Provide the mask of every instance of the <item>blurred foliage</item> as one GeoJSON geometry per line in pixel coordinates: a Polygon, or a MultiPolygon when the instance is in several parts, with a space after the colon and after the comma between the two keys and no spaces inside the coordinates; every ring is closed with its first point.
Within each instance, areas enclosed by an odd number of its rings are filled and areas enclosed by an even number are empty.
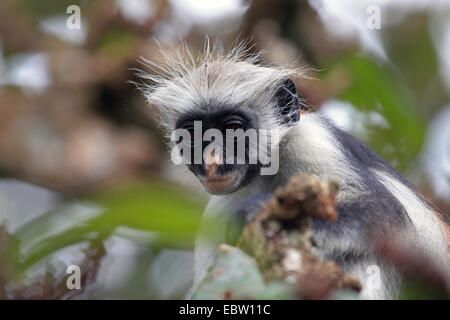
{"type": "Polygon", "coordinates": [[[60,14],[63,12],[65,13],[67,8],[71,5],[77,5],[84,8],[83,4],[85,4],[89,1],[83,0],[60,0],[56,2],[51,0],[16,0],[15,3],[16,8],[33,16],[34,17],[40,17],[60,14]]]}
{"type": "Polygon", "coordinates": [[[198,228],[202,210],[201,206],[187,197],[186,193],[166,183],[154,183],[123,185],[114,189],[103,190],[98,193],[91,194],[84,200],[101,207],[103,212],[94,214],[80,222],[75,220],[71,226],[53,235],[51,227],[55,220],[60,219],[65,213],[65,218],[71,218],[63,209],[45,214],[21,227],[14,235],[21,241],[18,245],[19,254],[13,254],[19,258],[17,266],[19,271],[23,271],[50,254],[67,246],[85,241],[101,241],[106,239],[119,227],[126,227],[138,230],[157,232],[156,239],[148,242],[154,247],[192,248],[194,236],[198,228]],[[20,247],[28,248],[24,253],[20,247]],[[35,241],[38,236],[42,239],[35,241]],[[33,243],[28,245],[27,241],[33,243]]]}
{"type": "Polygon", "coordinates": [[[119,28],[110,30],[103,36],[99,44],[99,50],[107,55],[111,55],[117,58],[122,58],[130,56],[133,52],[133,47],[134,49],[136,39],[133,33],[119,28]]]}
{"type": "Polygon", "coordinates": [[[449,97],[444,84],[439,74],[440,65],[436,51],[436,45],[432,42],[431,35],[432,31],[430,26],[433,18],[428,15],[419,12],[411,14],[405,22],[391,27],[384,35],[384,42],[391,64],[391,68],[395,70],[399,77],[396,81],[409,88],[409,93],[415,101],[411,106],[412,111],[427,121],[430,121],[432,115],[448,102],[449,97]]]}
{"type": "MultiPolygon", "coordinates": [[[[103,247],[103,242],[113,235],[124,237],[154,250],[159,250],[163,248],[192,249],[194,238],[197,232],[201,216],[202,208],[198,203],[189,198],[186,192],[175,186],[167,183],[154,181],[147,183],[133,182],[122,184],[116,187],[104,189],[80,198],[74,205],[67,205],[58,210],[42,215],[19,228],[13,235],[9,235],[9,240],[5,249],[6,265],[10,271],[8,278],[21,282],[27,279],[27,272],[36,265],[44,266],[51,260],[47,259],[61,250],[75,244],[90,243],[90,247],[103,247]],[[80,217],[81,208],[75,206],[84,206],[90,210],[80,217]],[[128,227],[128,232],[116,232],[118,228],[128,227]],[[141,231],[137,233],[132,230],[141,231]]],[[[13,290],[9,295],[18,297],[18,293],[13,290]]],[[[0,281],[3,275],[0,271],[0,281]]]]}
{"type": "Polygon", "coordinates": [[[254,259],[243,252],[238,248],[226,245],[222,245],[216,262],[213,268],[209,271],[207,276],[197,289],[192,298],[200,300],[209,299],[276,299],[285,300],[294,298],[294,290],[288,284],[279,282],[265,283],[258,267],[254,259]]]}
{"type": "Polygon", "coordinates": [[[341,81],[350,83],[338,96],[339,99],[350,102],[360,110],[364,111],[377,110],[388,122],[390,128],[378,127],[372,128],[368,142],[377,152],[396,166],[396,168],[404,172],[411,167],[411,160],[417,156],[422,147],[424,139],[426,124],[412,96],[395,74],[387,66],[378,64],[369,58],[358,55],[349,55],[331,65],[324,74],[325,77],[337,77],[341,81]]]}
{"type": "Polygon", "coordinates": [[[429,284],[426,280],[419,281],[413,277],[407,280],[403,286],[402,292],[399,299],[406,300],[448,300],[450,299],[449,295],[446,291],[429,284]]]}

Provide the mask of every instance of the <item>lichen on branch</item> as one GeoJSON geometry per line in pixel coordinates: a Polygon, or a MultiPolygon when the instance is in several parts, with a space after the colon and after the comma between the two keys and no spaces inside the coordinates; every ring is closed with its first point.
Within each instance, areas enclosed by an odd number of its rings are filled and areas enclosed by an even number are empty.
{"type": "Polygon", "coordinates": [[[263,210],[256,215],[249,225],[245,227],[237,246],[255,259],[266,282],[281,280],[296,285],[301,298],[326,298],[333,289],[346,288],[360,291],[361,285],[354,275],[346,274],[334,261],[322,261],[313,253],[311,239],[313,219],[335,221],[338,216],[336,205],[336,195],[338,191],[338,185],[336,181],[324,182],[307,175],[299,175],[292,178],[286,186],[277,189],[274,196],[263,210]]]}

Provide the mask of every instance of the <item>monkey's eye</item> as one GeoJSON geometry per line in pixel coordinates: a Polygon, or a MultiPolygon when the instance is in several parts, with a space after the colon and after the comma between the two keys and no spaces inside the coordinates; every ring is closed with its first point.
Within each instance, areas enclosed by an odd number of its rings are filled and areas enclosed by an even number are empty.
{"type": "Polygon", "coordinates": [[[197,132],[196,133],[193,126],[187,126],[183,128],[189,132],[190,140],[188,143],[189,143],[190,141],[191,145],[196,145],[202,143],[202,135],[200,132],[200,136],[197,132]]]}
{"type": "Polygon", "coordinates": [[[225,122],[224,125],[223,124],[225,130],[229,129],[234,130],[243,129],[245,124],[243,119],[236,117],[237,118],[233,118],[225,122]]]}
{"type": "Polygon", "coordinates": [[[190,142],[191,144],[195,144],[197,140],[196,141],[197,137],[195,135],[194,127],[192,126],[187,126],[182,128],[186,130],[189,132],[190,136],[190,142]]]}
{"type": "Polygon", "coordinates": [[[225,126],[225,129],[230,129],[235,130],[242,129],[243,127],[243,125],[239,123],[230,123],[225,126]]]}
{"type": "Polygon", "coordinates": [[[194,140],[195,136],[194,132],[194,128],[192,127],[188,128],[186,128],[188,131],[190,135],[191,140],[194,140]]]}
{"type": "Polygon", "coordinates": [[[193,127],[191,128],[186,129],[189,131],[191,142],[193,145],[196,141],[196,138],[194,129],[193,127]]]}

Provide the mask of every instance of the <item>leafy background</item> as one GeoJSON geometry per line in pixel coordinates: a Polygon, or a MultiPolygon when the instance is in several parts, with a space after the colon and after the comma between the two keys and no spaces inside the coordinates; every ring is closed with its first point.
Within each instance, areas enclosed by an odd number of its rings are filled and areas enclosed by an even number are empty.
{"type": "MultiPolygon", "coordinates": [[[[265,50],[263,62],[273,64],[291,64],[311,70],[308,78],[297,79],[298,90],[310,107],[323,110],[340,126],[364,140],[405,175],[448,216],[450,212],[450,77],[450,4],[445,1],[369,1],[285,0],[237,1],[125,0],[71,1],[3,0],[0,4],[0,198],[0,288],[0,298],[180,298],[189,286],[192,266],[191,248],[206,196],[195,181],[170,165],[163,140],[152,110],[129,81],[137,81],[133,68],[141,68],[139,57],[157,61],[161,59],[156,41],[177,48],[185,41],[193,52],[202,51],[206,33],[224,47],[230,47],[237,38],[248,39],[253,51],[265,50]],[[80,265],[87,275],[83,280],[83,289],[72,293],[64,289],[68,264],[80,265]],[[80,30],[66,29],[67,7],[73,3],[81,6],[82,26],[80,30]],[[380,6],[382,29],[370,31],[366,25],[368,5],[380,6]]],[[[417,297],[417,289],[405,297],[417,297]]]]}

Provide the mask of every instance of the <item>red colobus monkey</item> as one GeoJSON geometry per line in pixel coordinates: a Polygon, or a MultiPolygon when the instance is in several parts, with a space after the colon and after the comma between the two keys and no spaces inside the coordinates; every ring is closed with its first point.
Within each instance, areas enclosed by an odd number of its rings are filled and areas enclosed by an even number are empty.
{"type": "MultiPolygon", "coordinates": [[[[212,156],[200,157],[200,161],[188,162],[187,166],[212,196],[204,214],[221,219],[239,212],[245,202],[252,198],[263,198],[297,174],[304,173],[315,176],[323,180],[337,179],[339,183],[338,207],[339,217],[336,222],[314,221],[312,238],[315,252],[321,258],[334,260],[345,270],[359,277],[363,285],[362,298],[395,298],[401,283],[401,272],[380,260],[371,237],[374,233],[392,235],[397,239],[410,239],[440,265],[447,269],[450,265],[448,250],[449,243],[447,227],[408,182],[389,164],[362,142],[338,128],[318,112],[299,115],[302,100],[298,97],[293,79],[300,72],[286,67],[277,68],[260,65],[256,56],[248,57],[242,46],[238,46],[227,54],[207,48],[204,55],[195,60],[188,51],[166,56],[166,64],[160,65],[147,61],[151,66],[160,68],[161,72],[154,74],[140,73],[143,78],[150,81],[142,89],[149,103],[159,110],[160,120],[169,137],[177,129],[183,129],[191,135],[192,147],[199,146],[202,152],[208,147],[208,142],[195,143],[195,122],[201,122],[201,134],[212,128],[224,133],[228,130],[278,129],[279,137],[270,141],[279,158],[279,166],[275,174],[260,174],[266,165],[259,163],[242,163],[223,160],[230,158],[230,152],[222,145],[222,162],[213,151],[212,156]],[[377,290],[364,285],[368,277],[367,268],[372,265],[379,265],[381,272],[381,285],[377,290]]],[[[226,232],[225,224],[216,226],[217,240],[198,240],[195,253],[194,288],[201,280],[214,259],[217,249],[217,244],[223,241],[226,232]]],[[[245,152],[252,148],[246,143],[245,152]]],[[[238,160],[235,153],[231,158],[238,160]]]]}

